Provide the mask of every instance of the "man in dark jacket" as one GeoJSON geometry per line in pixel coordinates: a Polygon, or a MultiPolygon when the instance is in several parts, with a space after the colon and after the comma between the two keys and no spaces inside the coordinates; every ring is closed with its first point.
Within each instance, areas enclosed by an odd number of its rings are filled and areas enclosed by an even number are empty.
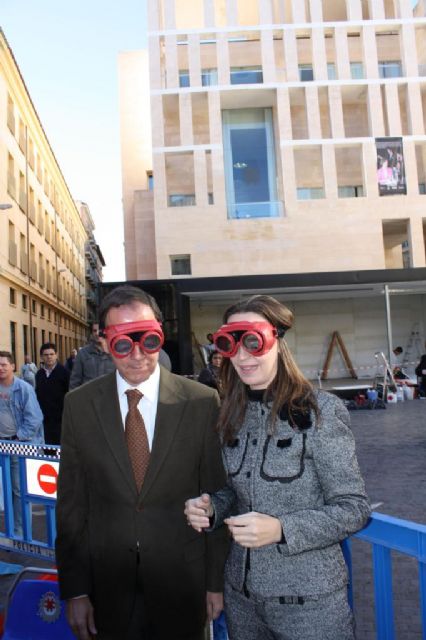
{"type": "Polygon", "coordinates": [[[70,390],[74,389],[89,381],[111,372],[115,370],[115,366],[110,355],[104,347],[103,340],[99,335],[99,323],[93,323],[89,343],[84,347],[80,349],[75,359],[71,374],[70,383],[70,390]]]}
{"type": "MultiPolygon", "coordinates": [[[[415,370],[415,374],[420,378],[420,383],[419,387],[420,397],[426,397],[426,353],[422,355],[419,363],[415,370]]],[[[425,345],[426,347],[426,342],[425,345]]]]}
{"type": "Polygon", "coordinates": [[[36,374],[36,393],[43,415],[45,442],[48,444],[60,444],[61,426],[64,399],[69,387],[69,373],[58,361],[56,346],[54,343],[46,343],[41,346],[40,354],[43,361],[43,365],[36,374]]]}

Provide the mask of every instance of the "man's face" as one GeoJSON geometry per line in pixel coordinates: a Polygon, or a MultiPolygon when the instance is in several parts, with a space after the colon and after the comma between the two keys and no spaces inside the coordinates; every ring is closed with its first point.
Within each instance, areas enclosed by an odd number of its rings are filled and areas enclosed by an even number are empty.
{"type": "Polygon", "coordinates": [[[92,326],[92,331],[91,335],[92,339],[98,342],[99,342],[99,325],[98,323],[94,323],[92,326]]]}
{"type": "Polygon", "coordinates": [[[7,386],[11,384],[13,380],[14,375],[15,365],[9,362],[8,358],[4,357],[0,357],[0,383],[7,386]]]}
{"type": "Polygon", "coordinates": [[[51,369],[52,368],[56,365],[57,361],[57,353],[53,350],[55,349],[48,348],[50,349],[45,349],[41,354],[44,364],[47,369],[51,369]]]}
{"type": "MultiPolygon", "coordinates": [[[[159,353],[151,354],[145,354],[136,343],[132,352],[127,356],[123,358],[117,358],[110,352],[113,360],[117,369],[123,378],[130,384],[135,386],[148,379],[153,373],[158,361],[159,353]]],[[[123,305],[119,307],[111,308],[108,312],[106,318],[105,326],[107,326],[149,320],[156,320],[155,315],[151,307],[140,302],[136,302],[131,305],[123,305]]]]}

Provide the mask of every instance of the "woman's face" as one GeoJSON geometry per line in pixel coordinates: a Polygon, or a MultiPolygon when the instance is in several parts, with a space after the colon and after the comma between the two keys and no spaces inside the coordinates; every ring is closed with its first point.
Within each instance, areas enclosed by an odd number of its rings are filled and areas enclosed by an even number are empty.
{"type": "MultiPolygon", "coordinates": [[[[274,379],[277,373],[278,359],[278,342],[276,339],[270,351],[261,356],[253,356],[240,345],[235,356],[230,358],[235,369],[241,380],[252,389],[265,389],[274,379]]],[[[239,322],[265,322],[265,318],[261,315],[253,312],[244,312],[231,315],[228,319],[226,323],[239,322]]]]}

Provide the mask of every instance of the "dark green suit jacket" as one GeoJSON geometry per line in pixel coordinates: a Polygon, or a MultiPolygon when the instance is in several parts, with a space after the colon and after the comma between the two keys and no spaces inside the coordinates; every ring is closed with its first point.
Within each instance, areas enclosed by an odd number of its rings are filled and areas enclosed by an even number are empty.
{"type": "Polygon", "coordinates": [[[218,414],[218,397],[216,392],[200,384],[172,374],[161,367],[159,399],[150,463],[141,492],[137,493],[125,440],[117,393],[115,373],[101,377],[69,393],[66,397],[62,429],[61,458],[58,487],[56,551],[61,597],[66,599],[85,594],[92,599],[98,631],[122,639],[131,616],[137,580],[142,578],[146,613],[159,638],[177,637],[196,632],[205,622],[205,591],[222,591],[223,567],[227,551],[227,537],[224,529],[209,535],[198,533],[188,526],[183,512],[185,499],[221,488],[225,482],[219,442],[214,430],[218,414]]]}

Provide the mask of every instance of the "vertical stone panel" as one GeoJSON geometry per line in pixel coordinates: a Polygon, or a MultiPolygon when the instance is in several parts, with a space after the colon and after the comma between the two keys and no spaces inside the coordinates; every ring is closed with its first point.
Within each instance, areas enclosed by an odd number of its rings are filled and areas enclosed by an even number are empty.
{"type": "Polygon", "coordinates": [[[337,179],[336,163],[335,158],[334,145],[330,144],[324,144],[322,147],[322,153],[324,188],[326,198],[330,198],[337,199],[338,196],[337,179]]]}
{"type": "Polygon", "coordinates": [[[349,54],[347,34],[347,28],[343,26],[339,26],[335,28],[335,49],[336,55],[335,57],[337,65],[337,76],[339,80],[351,79],[349,54]]]}
{"type": "Polygon", "coordinates": [[[229,85],[230,81],[229,49],[228,44],[228,37],[226,33],[217,33],[217,53],[218,75],[218,79],[219,85],[229,85]]]}
{"type": "Polygon", "coordinates": [[[326,54],[324,34],[324,30],[321,28],[312,28],[312,55],[315,80],[328,80],[327,67],[326,54]]]}
{"type": "Polygon", "coordinates": [[[379,77],[378,68],[378,63],[376,39],[374,26],[370,25],[365,25],[362,30],[363,63],[367,79],[374,79],[379,77]]]}
{"type": "Polygon", "coordinates": [[[389,132],[389,136],[402,136],[401,115],[398,94],[398,84],[386,84],[385,87],[386,102],[389,132]]]}
{"type": "Polygon", "coordinates": [[[284,42],[285,64],[286,73],[287,81],[290,82],[299,81],[298,61],[297,48],[295,32],[292,28],[284,31],[284,42]]]}
{"type": "Polygon", "coordinates": [[[276,80],[276,70],[274,52],[273,34],[271,30],[261,30],[261,53],[262,57],[263,79],[264,83],[274,83],[276,80]]]}
{"type": "Polygon", "coordinates": [[[196,149],[194,152],[194,180],[195,184],[196,206],[199,207],[205,207],[208,203],[208,197],[207,192],[208,190],[207,181],[206,158],[205,149],[196,149]]]}
{"type": "Polygon", "coordinates": [[[368,85],[367,103],[368,113],[370,133],[373,137],[383,137],[385,133],[382,102],[381,94],[379,85],[368,85]]]}
{"type": "Polygon", "coordinates": [[[342,104],[341,87],[337,85],[333,85],[328,87],[329,100],[330,118],[332,137],[337,139],[346,137],[345,136],[343,113],[342,104]]]}
{"type": "Polygon", "coordinates": [[[199,34],[188,34],[188,59],[189,67],[190,83],[191,87],[201,86],[201,66],[200,47],[200,43],[199,34]]]}
{"type": "Polygon", "coordinates": [[[413,135],[424,135],[425,133],[424,121],[421,92],[419,83],[408,82],[407,87],[407,93],[408,99],[407,103],[408,111],[407,115],[408,119],[409,132],[413,135]]]}
{"type": "Polygon", "coordinates": [[[193,137],[192,112],[191,93],[179,93],[179,107],[180,129],[181,146],[189,146],[194,144],[193,137]]]}
{"type": "Polygon", "coordinates": [[[307,85],[305,91],[307,120],[308,124],[309,138],[314,139],[322,138],[320,113],[318,95],[318,90],[317,86],[311,85],[307,85]]]}
{"type": "Polygon", "coordinates": [[[165,38],[165,45],[166,67],[167,88],[176,88],[179,86],[178,67],[177,45],[176,36],[174,35],[166,35],[165,38]]]}

